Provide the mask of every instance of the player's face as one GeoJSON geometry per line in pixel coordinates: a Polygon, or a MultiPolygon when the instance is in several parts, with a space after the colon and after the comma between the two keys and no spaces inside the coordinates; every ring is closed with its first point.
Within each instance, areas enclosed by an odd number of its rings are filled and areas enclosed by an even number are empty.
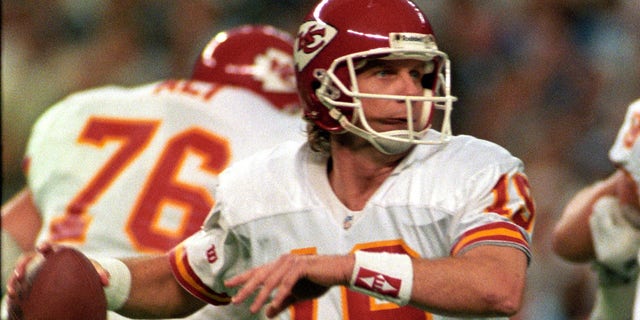
{"type": "MultiPolygon", "coordinates": [[[[363,93],[370,93],[396,95],[419,96],[424,95],[421,80],[424,75],[425,62],[417,60],[374,60],[369,62],[359,71],[357,76],[359,91],[363,93]]],[[[407,106],[405,100],[375,99],[362,98],[362,105],[363,110],[369,124],[375,131],[407,130],[407,106]]],[[[412,102],[414,125],[416,129],[423,129],[416,127],[422,111],[422,102],[412,102]]]]}

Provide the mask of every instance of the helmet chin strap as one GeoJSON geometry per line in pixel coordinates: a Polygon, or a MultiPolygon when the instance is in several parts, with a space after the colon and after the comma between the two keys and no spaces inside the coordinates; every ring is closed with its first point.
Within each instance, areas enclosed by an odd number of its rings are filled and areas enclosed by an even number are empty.
{"type": "Polygon", "coordinates": [[[422,131],[417,134],[412,134],[407,130],[396,130],[375,134],[353,125],[338,109],[334,108],[329,112],[341,125],[344,129],[366,140],[374,146],[379,151],[384,154],[391,155],[399,154],[407,151],[415,144],[410,141],[412,140],[418,140],[426,133],[427,129],[422,131]],[[397,140],[392,138],[399,138],[397,140]]]}
{"type": "MultiPolygon", "coordinates": [[[[407,141],[392,140],[383,136],[377,136],[370,134],[364,130],[351,124],[348,120],[345,125],[341,123],[346,130],[355,134],[363,138],[373,145],[377,150],[384,154],[391,155],[399,154],[405,152],[411,148],[414,144],[407,141]]],[[[405,130],[396,130],[394,131],[383,132],[387,135],[400,138],[408,138],[410,134],[405,130]]]]}
{"type": "MultiPolygon", "coordinates": [[[[381,137],[369,135],[368,141],[377,149],[381,152],[385,154],[391,155],[403,153],[410,149],[414,144],[408,141],[403,141],[393,140],[385,137],[381,137]]],[[[392,131],[383,132],[388,136],[409,139],[410,135],[407,130],[396,130],[392,131]]]]}

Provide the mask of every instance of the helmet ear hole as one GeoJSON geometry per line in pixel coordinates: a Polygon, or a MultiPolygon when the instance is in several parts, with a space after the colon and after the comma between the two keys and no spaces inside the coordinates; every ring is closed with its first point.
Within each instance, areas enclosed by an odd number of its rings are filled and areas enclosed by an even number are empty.
{"type": "Polygon", "coordinates": [[[321,85],[320,81],[314,80],[316,81],[312,81],[311,86],[313,90],[314,93],[317,89],[319,89],[321,85]]]}

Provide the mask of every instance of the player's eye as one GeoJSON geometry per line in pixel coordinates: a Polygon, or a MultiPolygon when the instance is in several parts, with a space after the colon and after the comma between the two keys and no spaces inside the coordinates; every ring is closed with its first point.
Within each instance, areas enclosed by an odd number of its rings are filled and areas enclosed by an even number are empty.
{"type": "Polygon", "coordinates": [[[422,79],[423,74],[422,71],[418,70],[412,70],[409,72],[411,76],[412,77],[416,79],[422,79]]]}

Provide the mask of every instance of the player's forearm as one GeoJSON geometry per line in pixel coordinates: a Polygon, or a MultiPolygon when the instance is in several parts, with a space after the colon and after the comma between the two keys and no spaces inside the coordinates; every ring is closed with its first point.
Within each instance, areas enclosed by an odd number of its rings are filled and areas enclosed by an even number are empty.
{"type": "Polygon", "coordinates": [[[2,272],[0,275],[2,280],[1,283],[0,294],[4,295],[8,283],[8,279],[13,275],[14,269],[15,264],[19,261],[22,251],[19,246],[15,241],[10,234],[6,232],[1,232],[1,242],[2,246],[1,251],[1,258],[2,264],[1,268],[2,272]]]}
{"type": "Polygon", "coordinates": [[[35,250],[35,242],[42,225],[42,222],[39,211],[28,188],[25,188],[2,205],[2,231],[10,234],[12,238],[19,247],[24,252],[35,250]]]}
{"type": "Polygon", "coordinates": [[[33,201],[32,195],[28,188],[25,188],[2,205],[2,239],[1,244],[2,260],[2,287],[0,291],[4,294],[7,281],[13,272],[13,268],[21,254],[35,250],[35,243],[42,224],[39,212],[33,201]]]}
{"type": "Polygon", "coordinates": [[[166,255],[160,255],[152,257],[136,258],[124,260],[131,273],[131,287],[128,298],[122,307],[116,311],[124,316],[133,317],[156,318],[165,318],[182,317],[190,314],[204,306],[204,303],[193,296],[183,289],[174,278],[166,255]]]}
{"type": "MultiPolygon", "coordinates": [[[[515,314],[520,308],[524,289],[527,264],[526,255],[521,251],[512,247],[496,246],[479,246],[460,256],[440,259],[431,259],[411,258],[407,255],[369,252],[356,252],[351,281],[349,285],[352,289],[374,297],[391,301],[400,305],[408,304],[426,311],[453,316],[509,316],[515,314]],[[373,277],[378,280],[372,282],[373,277]]],[[[334,270],[340,270],[340,263],[334,270]]]]}
{"type": "MultiPolygon", "coordinates": [[[[507,316],[515,314],[520,309],[524,288],[527,259],[524,253],[515,248],[494,246],[483,246],[472,250],[463,256],[459,257],[434,260],[428,259],[411,259],[413,276],[409,304],[427,311],[460,316],[507,316]]],[[[326,286],[337,285],[345,285],[346,280],[361,263],[351,255],[338,257],[318,256],[312,260],[309,277],[312,281],[326,286]]],[[[401,263],[391,261],[387,270],[398,274],[388,275],[399,279],[403,277],[397,270],[402,267],[401,263]]],[[[380,271],[385,269],[384,264],[372,264],[371,270],[380,271]]],[[[351,283],[352,290],[355,285],[351,283]]]]}
{"type": "Polygon", "coordinates": [[[563,211],[561,218],[554,228],[552,235],[552,246],[555,253],[563,258],[573,262],[586,262],[594,259],[595,255],[592,241],[592,237],[589,225],[589,217],[591,216],[594,203],[603,196],[607,195],[611,195],[615,193],[615,184],[611,183],[611,178],[603,181],[593,184],[583,189],[579,192],[568,202],[563,211]]]}
{"type": "Polygon", "coordinates": [[[251,312],[256,312],[267,303],[266,297],[278,289],[267,310],[267,315],[275,315],[285,309],[288,305],[286,301],[290,294],[299,299],[307,299],[316,297],[324,293],[318,285],[326,287],[344,285],[368,295],[403,305],[409,303],[424,310],[446,314],[466,316],[506,316],[514,314],[520,308],[525,282],[527,259],[524,253],[515,248],[495,246],[482,246],[471,250],[460,257],[435,260],[423,259],[414,259],[402,254],[367,252],[341,256],[306,256],[289,254],[281,256],[278,260],[249,270],[226,281],[227,287],[242,287],[233,298],[234,304],[242,303],[254,293],[258,294],[251,307],[251,312]],[[298,283],[302,279],[310,280],[298,294],[295,288],[289,289],[294,283],[298,283]]]}
{"type": "Polygon", "coordinates": [[[413,289],[411,296],[411,305],[436,313],[454,316],[509,316],[514,314],[520,309],[524,290],[527,259],[525,254],[515,248],[494,246],[483,246],[474,249],[459,257],[432,260],[424,259],[413,259],[414,272],[413,289]]]}

